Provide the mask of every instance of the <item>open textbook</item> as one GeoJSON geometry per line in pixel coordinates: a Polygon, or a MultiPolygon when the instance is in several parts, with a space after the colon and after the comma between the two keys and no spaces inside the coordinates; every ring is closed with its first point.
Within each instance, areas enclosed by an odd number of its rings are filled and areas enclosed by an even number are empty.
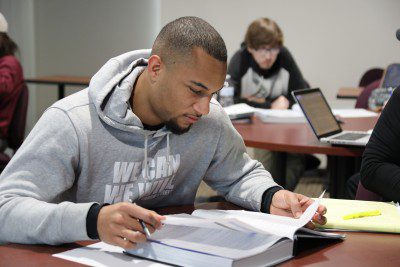
{"type": "Polygon", "coordinates": [[[317,225],[318,228],[326,229],[362,231],[384,232],[393,233],[400,233],[400,215],[398,207],[392,203],[369,201],[334,199],[322,199],[321,203],[327,207],[327,211],[326,216],[328,222],[324,225],[317,225]],[[343,219],[347,215],[363,212],[367,212],[369,211],[379,211],[380,215],[376,216],[370,216],[351,219],[343,219]]]}
{"type": "Polygon", "coordinates": [[[162,229],[155,232],[146,243],[139,244],[137,248],[126,252],[132,255],[167,263],[184,266],[269,266],[292,258],[294,254],[296,239],[300,237],[317,238],[343,239],[344,235],[314,231],[302,227],[309,222],[316,211],[320,200],[317,200],[307,209],[299,219],[278,216],[256,212],[241,211],[203,210],[197,210],[191,215],[172,215],[168,216],[162,229]]]}

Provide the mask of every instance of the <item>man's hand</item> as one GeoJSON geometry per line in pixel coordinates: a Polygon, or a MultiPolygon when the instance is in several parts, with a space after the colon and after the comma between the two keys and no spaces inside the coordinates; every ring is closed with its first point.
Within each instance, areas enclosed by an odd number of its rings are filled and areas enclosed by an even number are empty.
{"type": "Polygon", "coordinates": [[[271,105],[271,109],[282,109],[280,110],[288,109],[289,107],[289,102],[287,98],[285,96],[281,95],[273,101],[271,105]]]}
{"type": "Polygon", "coordinates": [[[138,221],[139,218],[144,221],[151,233],[162,226],[161,221],[166,218],[153,211],[141,207],[135,204],[124,202],[116,204],[105,206],[99,212],[97,223],[97,228],[100,240],[110,244],[119,246],[125,249],[133,249],[137,243],[146,241],[146,237],[142,227],[138,221]]]}
{"type": "MultiPolygon", "coordinates": [[[[315,201],[303,195],[294,193],[286,190],[278,190],[273,196],[271,203],[270,210],[270,214],[298,218],[302,215],[302,213],[315,201]]],[[[326,207],[320,204],[314,217],[313,215],[312,221],[321,224],[326,224],[326,217],[322,216],[326,213],[326,207]]],[[[305,226],[311,229],[315,227],[313,223],[310,222],[305,226]]]]}
{"type": "Polygon", "coordinates": [[[249,101],[254,102],[260,104],[262,104],[266,102],[266,99],[261,97],[258,97],[253,96],[245,98],[249,101]]]}

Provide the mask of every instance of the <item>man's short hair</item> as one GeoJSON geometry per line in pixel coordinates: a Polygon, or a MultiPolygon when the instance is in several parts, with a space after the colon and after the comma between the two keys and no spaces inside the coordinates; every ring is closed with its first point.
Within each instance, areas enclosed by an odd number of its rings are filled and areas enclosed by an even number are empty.
{"type": "Polygon", "coordinates": [[[208,54],[219,61],[226,63],[227,61],[227,50],[224,41],[218,32],[208,23],[202,19],[197,17],[187,16],[189,17],[182,17],[170,22],[162,28],[155,41],[152,48],[152,55],[158,55],[167,65],[183,59],[184,60],[190,56],[194,48],[198,47],[204,50],[208,54]]]}
{"type": "Polygon", "coordinates": [[[263,46],[279,47],[283,47],[283,34],[280,28],[276,22],[270,19],[266,18],[261,18],[252,22],[249,26],[246,33],[245,38],[245,43],[248,48],[258,49],[263,46]]]}

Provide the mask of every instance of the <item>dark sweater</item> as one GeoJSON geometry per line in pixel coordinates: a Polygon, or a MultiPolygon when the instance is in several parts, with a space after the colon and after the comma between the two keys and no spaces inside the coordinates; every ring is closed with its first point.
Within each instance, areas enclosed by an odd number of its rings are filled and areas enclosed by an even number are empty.
{"type": "Polygon", "coordinates": [[[236,52],[230,61],[228,68],[228,73],[231,77],[230,81],[235,89],[235,103],[243,103],[243,102],[255,107],[270,108],[273,101],[282,94],[290,101],[290,107],[294,102],[290,94],[292,90],[303,89],[309,87],[307,83],[304,79],[295,61],[287,48],[283,47],[278,55],[276,61],[269,70],[262,70],[244,45],[240,50],[236,52]],[[266,98],[266,102],[262,104],[254,102],[248,101],[243,98],[252,94],[257,90],[261,80],[264,92],[264,95],[261,96],[266,98]]]}
{"type": "Polygon", "coordinates": [[[363,155],[361,171],[361,184],[367,189],[380,195],[386,199],[394,201],[400,201],[400,91],[397,87],[383,111],[374,129],[363,155]]]}

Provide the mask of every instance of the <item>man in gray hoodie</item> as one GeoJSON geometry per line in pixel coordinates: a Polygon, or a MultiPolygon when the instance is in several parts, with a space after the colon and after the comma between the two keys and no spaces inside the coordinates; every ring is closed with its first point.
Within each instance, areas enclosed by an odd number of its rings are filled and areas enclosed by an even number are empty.
{"type": "MultiPolygon", "coordinates": [[[[146,239],[138,219],[145,221],[152,231],[160,227],[163,217],[148,209],[166,206],[193,204],[198,185],[203,180],[230,201],[247,209],[280,215],[298,217],[313,202],[309,198],[284,190],[276,184],[260,163],[249,158],[242,139],[219,104],[212,97],[224,84],[227,56],[225,44],[214,28],[203,20],[195,17],[183,17],[168,24],[161,30],[151,50],[142,50],[130,52],[109,60],[93,77],[88,88],[57,102],[47,109],[0,177],[0,242],[35,243],[58,244],[80,240],[97,239],[128,249],[146,239]]],[[[325,207],[320,206],[313,220],[324,224],[325,207]]]]}

